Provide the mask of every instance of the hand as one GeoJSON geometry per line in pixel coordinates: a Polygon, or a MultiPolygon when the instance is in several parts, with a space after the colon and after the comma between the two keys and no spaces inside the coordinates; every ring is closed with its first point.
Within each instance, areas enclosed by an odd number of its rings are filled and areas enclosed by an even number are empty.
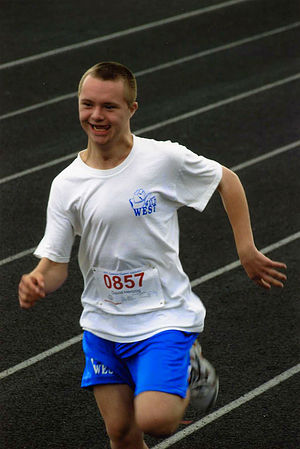
{"type": "Polygon", "coordinates": [[[250,279],[256,282],[260,286],[266,289],[269,289],[273,286],[281,288],[284,286],[284,282],[287,278],[285,274],[277,269],[285,269],[288,267],[284,263],[271,260],[256,249],[254,251],[250,251],[246,256],[240,257],[241,263],[243,266],[250,279]]]}
{"type": "Polygon", "coordinates": [[[27,309],[33,306],[37,300],[46,296],[45,289],[44,276],[40,273],[35,273],[33,274],[27,274],[23,275],[19,284],[19,290],[18,288],[19,296],[19,302],[21,307],[27,309]]]}

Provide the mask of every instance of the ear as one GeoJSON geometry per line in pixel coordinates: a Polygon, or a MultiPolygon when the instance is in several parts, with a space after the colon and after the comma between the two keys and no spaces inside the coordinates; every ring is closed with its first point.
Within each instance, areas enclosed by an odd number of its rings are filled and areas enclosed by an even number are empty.
{"type": "Polygon", "coordinates": [[[130,118],[132,117],[138,108],[138,104],[136,101],[129,107],[130,113],[130,118]]]}

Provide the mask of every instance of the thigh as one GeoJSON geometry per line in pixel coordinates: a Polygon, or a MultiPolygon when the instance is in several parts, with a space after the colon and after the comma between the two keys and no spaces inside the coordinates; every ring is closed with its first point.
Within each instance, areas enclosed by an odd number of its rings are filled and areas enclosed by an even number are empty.
{"type": "Polygon", "coordinates": [[[143,433],[136,423],[133,398],[133,390],[127,385],[96,385],[94,388],[94,395],[100,412],[104,420],[108,436],[109,436],[112,448],[129,448],[138,449],[147,448],[143,440],[143,433]]]}
{"type": "Polygon", "coordinates": [[[93,388],[94,395],[100,412],[106,424],[112,421],[115,421],[118,427],[128,425],[133,420],[134,416],[133,391],[128,385],[122,384],[110,384],[106,385],[95,385],[93,388]]]}
{"type": "Polygon", "coordinates": [[[134,405],[136,413],[142,412],[146,409],[153,410],[157,410],[161,415],[165,415],[167,413],[174,416],[179,416],[184,410],[185,406],[188,402],[189,398],[189,394],[187,394],[185,398],[183,398],[177,395],[156,391],[145,391],[134,398],[134,405]]]}
{"type": "Polygon", "coordinates": [[[134,406],[134,397],[133,390],[127,385],[96,385],[94,388],[94,395],[100,412],[104,420],[109,438],[110,438],[111,448],[117,448],[148,449],[148,447],[144,441],[144,434],[143,432],[136,422],[134,406]]]}
{"type": "Polygon", "coordinates": [[[183,416],[189,401],[189,394],[184,398],[177,395],[156,391],[145,391],[135,397],[135,416],[138,426],[146,433],[158,436],[170,435],[176,430],[183,416]]]}
{"type": "Polygon", "coordinates": [[[140,352],[134,357],[128,360],[128,365],[136,385],[135,394],[135,415],[138,426],[145,432],[157,436],[163,436],[171,434],[175,431],[178,426],[188,404],[189,398],[188,382],[190,358],[190,348],[196,338],[197,334],[190,334],[177,331],[166,331],[151,338],[144,342],[140,347],[140,352]]]}

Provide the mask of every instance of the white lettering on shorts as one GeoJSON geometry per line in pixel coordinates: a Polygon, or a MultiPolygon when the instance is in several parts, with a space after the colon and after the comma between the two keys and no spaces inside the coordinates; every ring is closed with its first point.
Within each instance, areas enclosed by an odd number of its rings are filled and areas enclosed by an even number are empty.
{"type": "Polygon", "coordinates": [[[100,375],[100,374],[103,375],[114,374],[114,372],[101,363],[97,363],[92,357],[91,360],[95,374],[100,375]]]}

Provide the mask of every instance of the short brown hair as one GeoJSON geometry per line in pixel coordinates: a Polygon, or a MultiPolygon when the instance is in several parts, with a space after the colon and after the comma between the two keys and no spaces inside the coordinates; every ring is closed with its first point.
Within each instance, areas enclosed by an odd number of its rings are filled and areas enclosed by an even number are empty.
{"type": "Polygon", "coordinates": [[[132,72],[125,66],[119,63],[115,62],[100,62],[89,69],[84,73],[79,83],[78,90],[78,96],[80,95],[83,83],[87,76],[90,75],[95,78],[106,80],[114,81],[122,79],[126,88],[125,91],[125,99],[129,107],[136,101],[137,93],[137,86],[136,79],[132,72]]]}

